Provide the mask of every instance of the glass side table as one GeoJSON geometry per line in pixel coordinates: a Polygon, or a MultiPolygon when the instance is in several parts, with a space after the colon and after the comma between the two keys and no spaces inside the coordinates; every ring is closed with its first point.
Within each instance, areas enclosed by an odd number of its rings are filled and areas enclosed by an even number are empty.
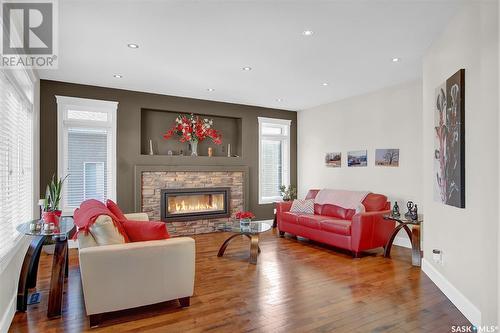
{"type": "Polygon", "coordinates": [[[18,225],[16,229],[21,234],[32,236],[32,240],[25,256],[20,275],[18,287],[17,306],[18,311],[25,312],[27,309],[28,290],[36,287],[38,265],[42,247],[46,239],[52,239],[55,244],[51,276],[47,315],[50,318],[60,317],[62,313],[62,303],[64,282],[64,278],[68,276],[68,239],[73,235],[76,230],[72,217],[61,217],[58,226],[52,229],[44,229],[42,220],[34,220],[18,225]]]}
{"type": "Polygon", "coordinates": [[[248,226],[241,226],[239,220],[221,224],[218,228],[219,232],[220,231],[230,232],[235,233],[228,238],[227,238],[221,246],[218,253],[218,257],[222,257],[230,241],[236,237],[241,235],[245,236],[250,239],[250,257],[249,262],[252,264],[257,264],[257,257],[260,252],[259,241],[259,235],[264,232],[271,230],[272,225],[267,222],[271,221],[254,221],[250,222],[248,226]]]}
{"type": "Polygon", "coordinates": [[[390,252],[395,238],[398,233],[401,229],[405,230],[411,242],[412,246],[412,265],[420,267],[422,259],[422,253],[420,243],[420,232],[421,226],[423,222],[423,215],[418,214],[418,218],[414,220],[403,215],[399,216],[395,216],[391,214],[383,216],[384,220],[393,221],[397,222],[399,225],[396,226],[387,243],[385,247],[384,253],[384,257],[390,258],[390,252]],[[409,226],[413,226],[410,230],[409,226]]]}

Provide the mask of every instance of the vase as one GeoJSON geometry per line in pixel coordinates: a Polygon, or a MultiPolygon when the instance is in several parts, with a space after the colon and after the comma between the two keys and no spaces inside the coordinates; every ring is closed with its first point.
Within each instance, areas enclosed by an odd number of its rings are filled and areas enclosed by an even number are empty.
{"type": "Polygon", "coordinates": [[[198,156],[197,149],[198,151],[198,141],[190,141],[191,147],[191,156],[198,156]]]}
{"type": "Polygon", "coordinates": [[[42,214],[42,218],[45,223],[51,223],[55,226],[58,226],[59,224],[59,219],[61,215],[61,211],[44,211],[42,214]]]}
{"type": "Polygon", "coordinates": [[[244,219],[240,219],[240,226],[243,227],[248,227],[250,225],[251,219],[247,218],[242,218],[244,219]]]}

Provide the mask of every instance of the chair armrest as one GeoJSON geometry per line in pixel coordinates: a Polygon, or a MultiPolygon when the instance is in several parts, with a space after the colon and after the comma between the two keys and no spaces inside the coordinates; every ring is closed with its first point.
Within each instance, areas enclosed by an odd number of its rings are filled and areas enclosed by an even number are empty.
{"type": "Polygon", "coordinates": [[[351,244],[352,250],[357,252],[374,248],[385,246],[395,226],[395,222],[383,219],[383,216],[389,214],[390,210],[364,213],[359,213],[353,216],[351,227],[351,244]]]}
{"type": "Polygon", "coordinates": [[[181,237],[164,240],[150,241],[91,247],[79,250],[80,269],[87,315],[119,310],[167,301],[174,299],[192,296],[194,284],[195,266],[195,243],[192,238],[181,237]]]}
{"type": "Polygon", "coordinates": [[[147,213],[130,213],[128,214],[124,214],[127,219],[137,221],[149,221],[149,217],[147,213]]]}
{"type": "Polygon", "coordinates": [[[292,201],[286,201],[282,202],[277,202],[276,205],[276,210],[277,214],[284,212],[286,212],[290,211],[292,205],[292,201]]]}

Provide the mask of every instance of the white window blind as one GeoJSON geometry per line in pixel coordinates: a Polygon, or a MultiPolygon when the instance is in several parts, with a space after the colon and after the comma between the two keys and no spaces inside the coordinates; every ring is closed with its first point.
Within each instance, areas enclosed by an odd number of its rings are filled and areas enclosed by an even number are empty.
{"type": "Polygon", "coordinates": [[[17,84],[17,80],[9,77],[2,71],[0,71],[0,202],[0,262],[6,257],[18,242],[21,236],[16,230],[18,224],[27,222],[33,218],[34,183],[33,178],[33,106],[31,99],[32,87],[17,84]]]}
{"type": "Polygon", "coordinates": [[[104,202],[107,198],[115,200],[116,186],[115,176],[116,158],[116,115],[117,103],[115,102],[57,96],[59,130],[58,134],[59,150],[58,162],[59,168],[59,177],[68,176],[64,188],[61,202],[63,214],[71,214],[75,208],[79,207],[82,202],[89,199],[96,199],[104,202]]]}
{"type": "Polygon", "coordinates": [[[265,204],[281,200],[279,187],[283,185],[289,185],[290,177],[290,120],[266,118],[259,117],[259,204],[265,204]]]}

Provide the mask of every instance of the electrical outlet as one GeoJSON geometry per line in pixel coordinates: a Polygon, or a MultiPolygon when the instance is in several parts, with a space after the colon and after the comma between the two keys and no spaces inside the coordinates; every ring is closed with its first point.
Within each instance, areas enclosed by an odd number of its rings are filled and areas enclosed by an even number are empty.
{"type": "Polygon", "coordinates": [[[432,253],[433,257],[433,261],[438,264],[443,265],[443,260],[442,251],[438,249],[433,249],[432,253]]]}

